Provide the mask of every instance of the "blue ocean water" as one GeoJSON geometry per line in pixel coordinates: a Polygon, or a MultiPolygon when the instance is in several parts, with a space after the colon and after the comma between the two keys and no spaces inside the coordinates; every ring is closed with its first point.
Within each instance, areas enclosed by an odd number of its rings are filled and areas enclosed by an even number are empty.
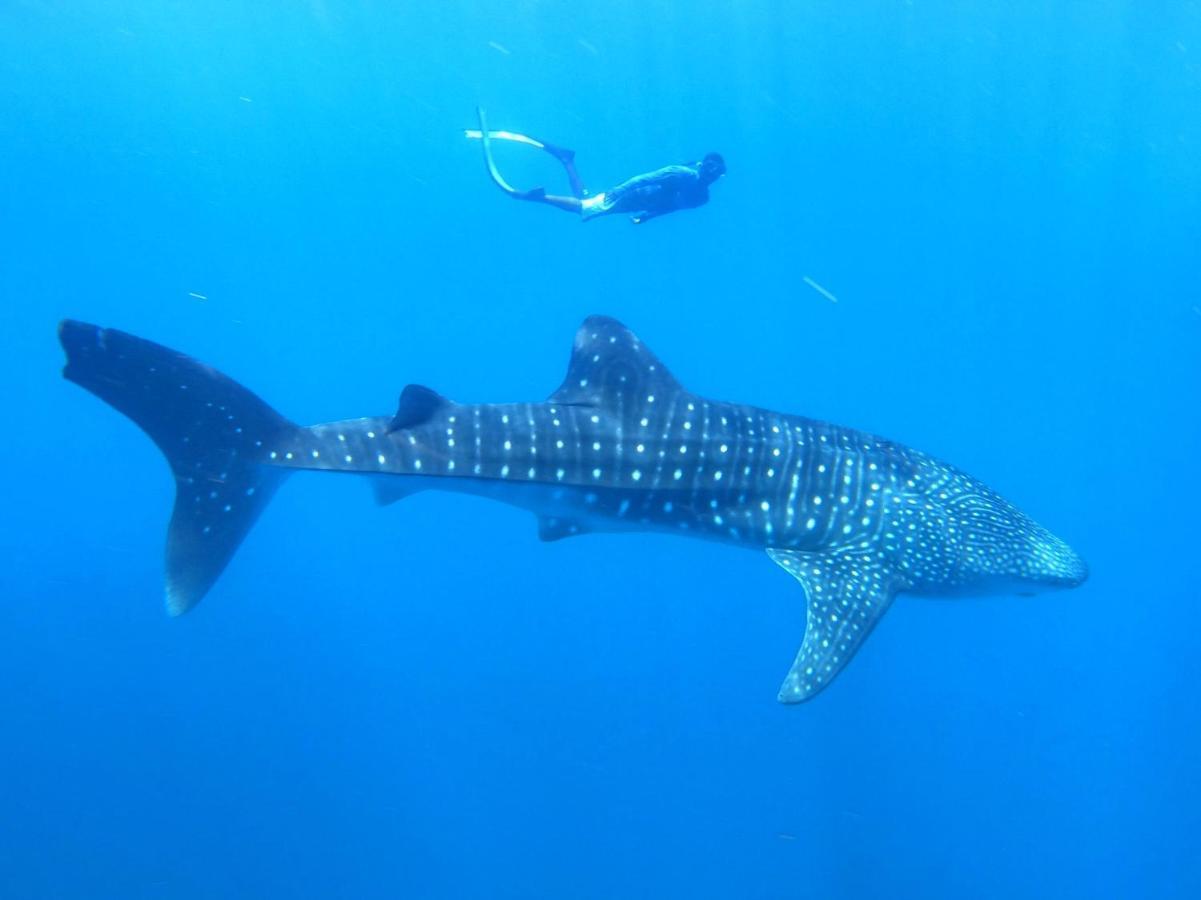
{"type": "MultiPolygon", "coordinates": [[[[412,898],[1191,897],[1200,896],[1198,455],[1201,451],[1201,7],[1199,3],[697,2],[186,3],[10,0],[0,8],[0,344],[9,419],[0,454],[7,485],[0,524],[0,896],[16,898],[412,898]],[[122,417],[62,378],[55,322],[69,316],[129,330],[210,361],[301,422],[392,412],[401,386],[418,381],[465,402],[541,399],[559,384],[578,321],[600,311],[629,323],[693,391],[868,428],[951,461],[984,480],[1077,547],[1093,567],[1089,583],[1064,594],[937,601],[901,597],[838,681],[810,704],[785,708],[774,697],[805,627],[800,588],[760,554],[669,537],[597,535],[541,544],[528,514],[473,498],[428,492],[381,510],[354,479],[311,475],[287,484],[201,607],[174,621],[162,612],[162,544],[173,484],[156,448],[122,417]],[[707,206],[636,227],[616,217],[583,224],[547,207],[510,202],[488,182],[477,147],[462,138],[482,103],[494,124],[571,146],[590,187],[718,150],[730,168],[707,206]]],[[[554,164],[529,148],[499,147],[510,180],[566,189],[554,164]]]]}

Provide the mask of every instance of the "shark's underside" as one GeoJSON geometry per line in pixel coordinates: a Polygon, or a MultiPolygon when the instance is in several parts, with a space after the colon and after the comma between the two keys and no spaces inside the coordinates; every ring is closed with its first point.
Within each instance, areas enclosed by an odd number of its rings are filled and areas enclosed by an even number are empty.
{"type": "Polygon", "coordinates": [[[60,336],[68,361],[63,374],[129,416],[159,445],[175,474],[177,493],[167,541],[167,606],[174,615],[187,611],[209,590],[284,477],[297,468],[369,475],[383,503],[426,488],[464,491],[523,506],[537,514],[541,539],[554,540],[591,531],[663,531],[761,549],[801,583],[808,599],[805,638],[778,696],[783,702],[801,702],[818,693],[846,664],[899,592],[938,595],[1075,586],[1088,575],[1084,563],[1067,545],[979,482],[945,463],[893,442],[829,423],[701,398],[686,391],[634,334],[613,319],[591,316],[577,334],[565,382],[545,403],[457,404],[419,385],[404,388],[396,414],[303,427],[289,422],[236,382],[185,355],[128,334],[74,321],[62,322],[60,336]]]}

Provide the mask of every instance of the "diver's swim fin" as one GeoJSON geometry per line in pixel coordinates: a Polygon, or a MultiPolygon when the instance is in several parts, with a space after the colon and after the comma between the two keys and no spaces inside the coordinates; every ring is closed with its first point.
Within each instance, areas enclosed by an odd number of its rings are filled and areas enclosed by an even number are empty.
{"type": "Polygon", "coordinates": [[[541,149],[548,153],[565,166],[569,166],[573,163],[575,154],[573,150],[562,148],[552,144],[543,142],[541,149]]]}
{"type": "MultiPolygon", "coordinates": [[[[526,135],[502,130],[492,130],[487,132],[488,140],[502,140],[524,144],[553,152],[548,149],[550,145],[526,135]]],[[[484,133],[482,129],[464,129],[465,138],[478,140],[483,139],[484,133]]]]}
{"type": "MultiPolygon", "coordinates": [[[[575,153],[573,150],[561,147],[523,134],[501,130],[491,130],[486,133],[489,140],[501,140],[524,144],[544,151],[552,156],[562,164],[566,165],[573,162],[575,153]]],[[[480,140],[484,139],[484,129],[464,129],[465,138],[480,140]]]]}
{"type": "Polygon", "coordinates": [[[487,130],[484,109],[476,107],[480,123],[480,129],[466,129],[464,133],[466,138],[481,140],[486,164],[490,175],[495,183],[505,192],[519,199],[541,200],[545,195],[545,191],[539,188],[524,192],[516,190],[501,177],[495,165],[491,151],[491,140],[501,140],[524,144],[544,151],[556,159],[567,171],[575,195],[581,198],[588,195],[574,169],[574,151],[523,134],[500,130],[487,130]]]}
{"type": "MultiPolygon", "coordinates": [[[[494,182],[502,191],[518,199],[525,199],[524,192],[519,191],[508,184],[500,174],[493,159],[491,151],[491,139],[494,133],[489,131],[487,127],[485,113],[482,107],[476,107],[480,126],[479,137],[481,141],[485,163],[490,176],[494,182]]],[[[527,139],[523,142],[533,143],[532,139],[527,139]]],[[[467,136],[472,136],[470,131],[467,136]]]]}
{"type": "MultiPolygon", "coordinates": [[[[557,161],[566,166],[574,162],[575,151],[542,141],[524,134],[500,130],[492,130],[488,132],[489,140],[502,140],[517,143],[525,144],[544,151],[554,157],[557,161]]],[[[483,139],[484,132],[480,129],[464,129],[465,138],[479,140],[483,139]]]]}

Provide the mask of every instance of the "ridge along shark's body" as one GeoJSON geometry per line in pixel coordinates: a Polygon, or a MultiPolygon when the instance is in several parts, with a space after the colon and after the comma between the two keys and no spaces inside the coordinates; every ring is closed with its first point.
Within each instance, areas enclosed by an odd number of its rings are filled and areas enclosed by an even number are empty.
{"type": "Polygon", "coordinates": [[[937,595],[1076,586],[1088,576],[1085,564],[1069,547],[977,480],[920,452],[862,432],[824,422],[701,398],[686,391],[634,334],[612,319],[592,316],[577,333],[566,381],[545,403],[458,405],[419,385],[404,388],[396,415],[300,427],[283,418],[242,386],[187,356],[125,333],[67,320],[59,329],[68,360],[64,375],[127,414],[160,446],[175,473],[177,493],[167,544],[167,606],[177,615],[193,607],[211,587],[285,475],[298,468],[371,475],[381,503],[427,488],[457,490],[502,500],[535,511],[543,541],[594,531],[662,531],[761,549],[802,584],[808,599],[805,639],[778,695],[782,702],[801,702],[818,693],[846,665],[898,592],[937,595]]]}

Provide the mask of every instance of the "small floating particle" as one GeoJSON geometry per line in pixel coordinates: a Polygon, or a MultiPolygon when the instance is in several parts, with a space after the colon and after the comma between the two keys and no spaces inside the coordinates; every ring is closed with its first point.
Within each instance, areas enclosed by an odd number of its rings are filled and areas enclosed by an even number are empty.
{"type": "Polygon", "coordinates": [[[595,46],[588,41],[582,38],[578,40],[578,45],[593,56],[599,56],[599,52],[595,46]]]}
{"type": "Polygon", "coordinates": [[[187,295],[193,298],[204,301],[208,299],[207,296],[199,293],[190,291],[187,295]]]}
{"type": "Polygon", "coordinates": [[[503,45],[495,41],[489,41],[488,46],[497,51],[505,55],[511,55],[511,52],[503,45]]]}
{"type": "Polygon", "coordinates": [[[839,302],[836,296],[808,276],[803,276],[803,281],[814,290],[831,302],[836,304],[839,302]]]}
{"type": "Polygon", "coordinates": [[[239,96],[238,99],[243,102],[248,103],[253,103],[252,98],[245,96],[239,96]]]}
{"type": "Polygon", "coordinates": [[[784,832],[779,832],[776,836],[778,839],[788,841],[793,841],[797,840],[796,835],[790,833],[784,832]]]}

